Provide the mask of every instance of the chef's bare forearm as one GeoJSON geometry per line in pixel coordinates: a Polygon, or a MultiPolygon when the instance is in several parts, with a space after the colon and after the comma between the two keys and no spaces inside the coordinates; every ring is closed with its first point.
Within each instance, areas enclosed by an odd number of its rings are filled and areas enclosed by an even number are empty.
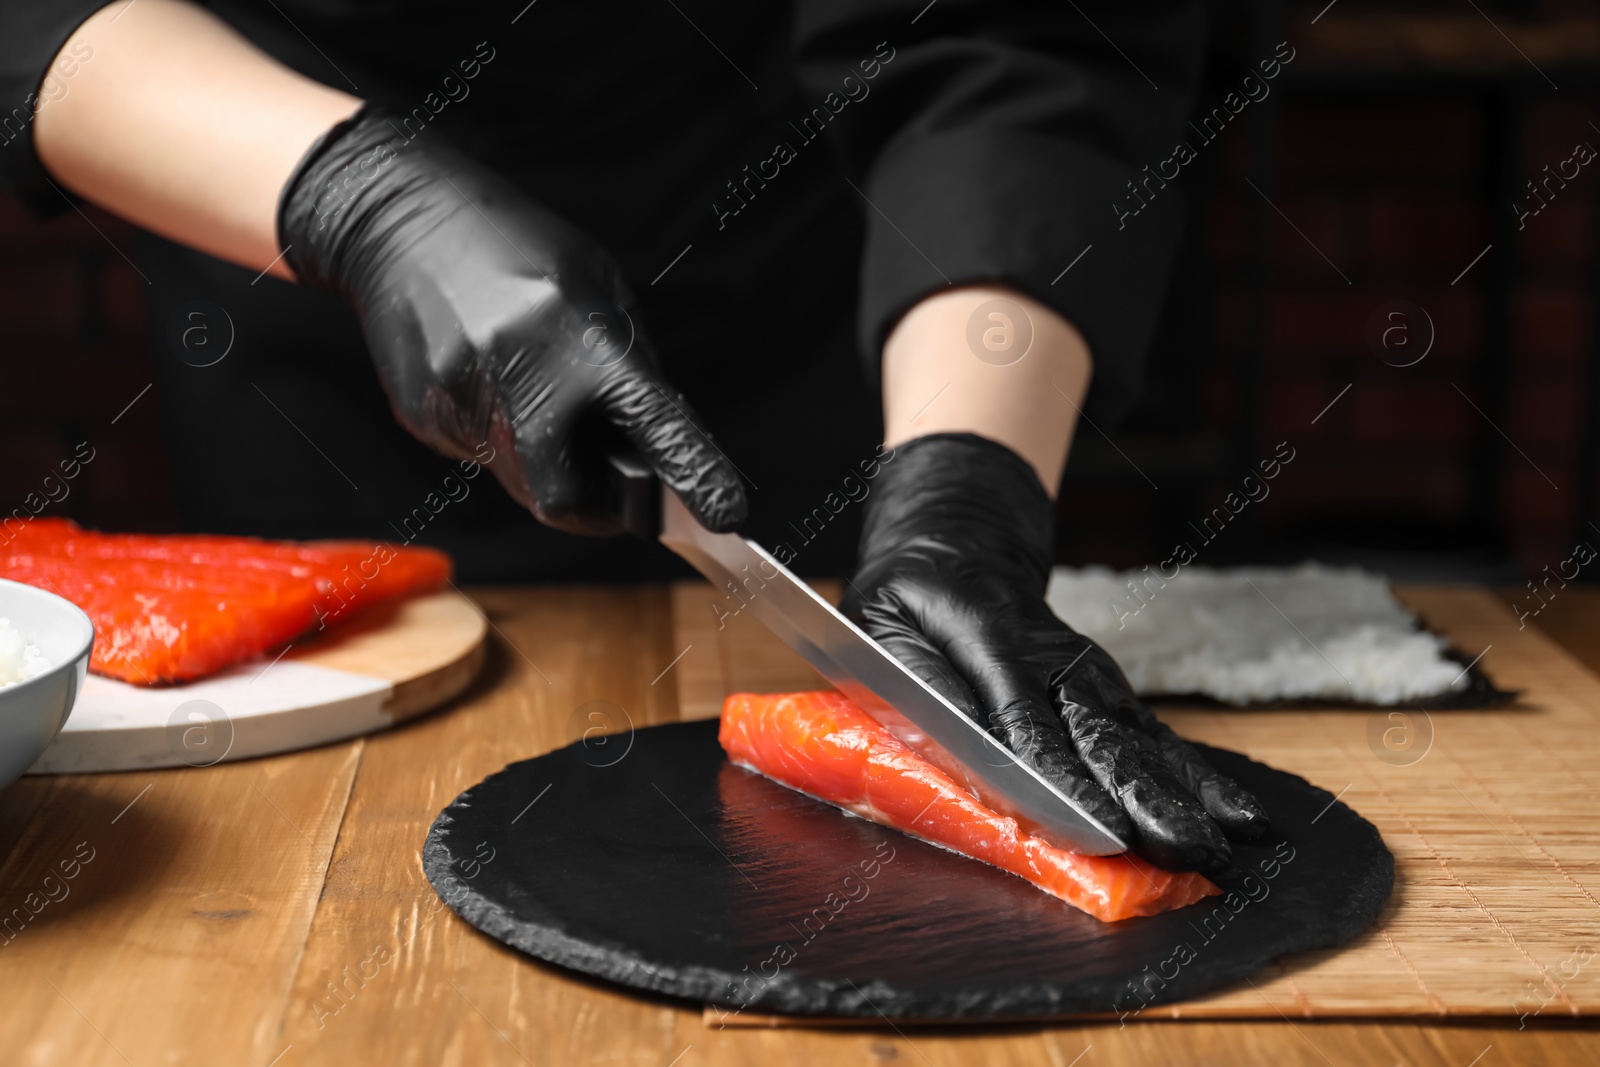
{"type": "Polygon", "coordinates": [[[1032,465],[1051,497],[1055,497],[1076,423],[1092,372],[1092,358],[1084,338],[1072,324],[1052,308],[1004,286],[980,285],[943,291],[920,302],[901,319],[884,344],[883,361],[885,438],[890,447],[929,433],[969,432],[1006,445],[1032,465]],[[1013,362],[1016,345],[1031,329],[1031,340],[1023,356],[1013,362]]]}
{"type": "Polygon", "coordinates": [[[280,257],[275,220],[279,192],[306,149],[321,134],[361,106],[357,98],[302,77],[260,51],[209,12],[179,0],[138,0],[107,6],[85,22],[63,47],[62,54],[82,55],[84,46],[92,49],[92,61],[80,64],[68,94],[39,108],[34,129],[37,154],[55,181],[74,193],[153,232],[252,269],[292,277],[280,257]]]}

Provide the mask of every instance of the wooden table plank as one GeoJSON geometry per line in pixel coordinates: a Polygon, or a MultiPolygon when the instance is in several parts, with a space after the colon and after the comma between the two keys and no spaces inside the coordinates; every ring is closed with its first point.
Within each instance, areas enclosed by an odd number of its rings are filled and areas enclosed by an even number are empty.
{"type": "MultiPolygon", "coordinates": [[[[1530,1018],[1527,1026],[1305,1020],[1289,1010],[1300,1003],[1282,982],[1291,975],[1303,995],[1330,996],[1308,976],[1320,972],[1415,997],[1415,981],[1398,962],[1369,967],[1352,951],[1300,963],[1259,984],[1288,1017],[1261,1021],[1139,1021],[980,1029],[708,1030],[696,1008],[634,995],[537,964],[484,938],[442,908],[419,869],[420,842],[436,813],[460,791],[508,762],[570,742],[591,726],[638,726],[715,713],[722,691],[816,684],[738,618],[718,632],[704,587],[671,589],[531,589],[475,591],[491,622],[493,649],[485,678],[453,708],[361,742],[203,770],[26,780],[0,793],[0,905],[27,907],[27,893],[64,884],[70,891],[0,943],[0,981],[11,996],[0,1022],[0,1060],[25,1064],[335,1064],[358,1063],[721,1065],[1045,1064],[1054,1067],[1179,1063],[1369,1064],[1598,1064],[1594,1030],[1530,1018]],[[43,882],[80,841],[96,850],[70,882],[43,882]],[[697,601],[706,618],[675,633],[673,616],[697,601]]],[[[1531,776],[1518,755],[1488,762],[1468,759],[1471,719],[1435,715],[1436,748],[1410,769],[1366,759],[1365,716],[1291,715],[1181,711],[1182,729],[1328,783],[1353,761],[1372,763],[1345,796],[1384,824],[1416,885],[1461,896],[1461,890],[1385,811],[1387,793],[1495,911],[1526,912],[1551,878],[1565,897],[1575,893],[1539,847],[1592,892],[1590,826],[1542,810],[1544,800],[1595,811],[1585,752],[1600,685],[1542,639],[1499,644],[1484,659],[1501,680],[1532,679],[1553,697],[1508,718],[1507,738],[1547,761],[1531,776]],[[1475,851],[1510,838],[1533,858],[1520,882],[1476,861],[1475,851]],[[1457,786],[1487,817],[1446,836],[1433,825],[1463,804],[1457,786]]],[[[1418,605],[1450,614],[1462,642],[1502,623],[1453,593],[1418,605]]],[[[1600,658],[1600,597],[1576,632],[1600,658]]],[[[1479,938],[1473,906],[1456,901],[1439,911],[1479,938]]],[[[1428,933],[1391,914],[1402,946],[1428,933]]]]}
{"type": "MultiPolygon", "coordinates": [[[[434,818],[458,793],[510,762],[568,744],[592,728],[625,729],[676,719],[676,690],[670,682],[650,684],[674,657],[666,589],[611,589],[477,592],[498,641],[487,675],[464,705],[371,738],[333,861],[339,884],[324,896],[295,979],[282,1034],[295,1056],[282,1067],[302,1062],[411,1064],[614,1061],[659,1067],[671,1058],[675,1010],[535,964],[479,934],[444,908],[420,869],[420,846],[434,818]]],[[[515,825],[507,825],[504,837],[484,844],[484,862],[517,845],[515,825]]],[[[522,818],[539,819],[536,794],[522,818]]]]}
{"type": "Polygon", "coordinates": [[[1501,1067],[1509,1064],[1594,1065],[1600,1044],[1592,1030],[1420,1024],[1408,1022],[1281,1021],[1271,1022],[1156,1021],[1119,1026],[1115,1023],[1037,1027],[948,1029],[800,1029],[700,1031],[684,1027],[679,1048],[690,1047],[680,1067],[738,1067],[753,1063],[779,1063],[796,1067],[839,1067],[846,1064],[1014,1064],[1092,1067],[1147,1067],[1164,1064],[1266,1064],[1314,1067],[1403,1063],[1417,1067],[1501,1067]]]}
{"type": "Polygon", "coordinates": [[[359,740],[308,752],[206,768],[26,779],[0,793],[0,826],[26,817],[26,830],[0,866],[0,898],[10,915],[37,908],[38,913],[0,945],[7,1005],[0,1017],[0,1045],[7,1063],[67,1063],[79,1065],[267,1063],[283,1046],[274,1043],[294,967],[304,944],[362,749],[359,740]]]}
{"type": "MultiPolygon", "coordinates": [[[[726,597],[719,596],[707,582],[680,582],[672,587],[673,623],[680,640],[706,651],[692,661],[685,657],[684,668],[677,673],[679,707],[685,721],[719,716],[723,698],[732,691],[768,692],[832,687],[793,652],[776,640],[748,611],[730,612],[726,597]]],[[[818,590],[837,604],[840,582],[818,582],[818,590]]]]}

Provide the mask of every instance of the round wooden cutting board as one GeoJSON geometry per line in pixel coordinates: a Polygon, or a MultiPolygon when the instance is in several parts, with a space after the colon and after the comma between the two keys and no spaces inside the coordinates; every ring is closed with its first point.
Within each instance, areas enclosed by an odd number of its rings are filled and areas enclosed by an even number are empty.
{"type": "Polygon", "coordinates": [[[205,766],[303,748],[378,731],[441,705],[467,688],[484,660],[487,621],[479,609],[459,592],[448,590],[374,606],[334,629],[298,640],[276,657],[252,661],[190,684],[147,688],[90,675],[61,733],[26,773],[35,774],[95,772],[183,766],[205,766]]]}

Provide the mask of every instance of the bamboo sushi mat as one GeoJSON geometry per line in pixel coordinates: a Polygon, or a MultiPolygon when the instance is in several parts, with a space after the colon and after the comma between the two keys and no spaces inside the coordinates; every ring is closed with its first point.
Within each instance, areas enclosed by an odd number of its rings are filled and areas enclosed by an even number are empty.
{"type": "MultiPolygon", "coordinates": [[[[1163,717],[1181,733],[1295,773],[1328,790],[1377,826],[1396,859],[1395,893],[1375,929],[1343,948],[1288,957],[1242,986],[1179,1004],[1147,1008],[1139,1018],[1524,1017],[1529,1021],[1600,1014],[1600,701],[1600,679],[1533,627],[1520,630],[1510,608],[1484,589],[1415,585],[1395,589],[1402,602],[1481,665],[1499,686],[1524,693],[1517,705],[1493,711],[1408,711],[1396,719],[1387,711],[1226,711],[1162,708],[1163,717]]],[[[746,615],[730,618],[719,632],[707,584],[687,583],[674,588],[674,622],[679,645],[691,647],[676,669],[682,719],[716,717],[724,694],[737,691],[791,691],[825,686],[808,666],[746,615]]],[[[770,1016],[750,1023],[782,1024],[770,1016]]]]}

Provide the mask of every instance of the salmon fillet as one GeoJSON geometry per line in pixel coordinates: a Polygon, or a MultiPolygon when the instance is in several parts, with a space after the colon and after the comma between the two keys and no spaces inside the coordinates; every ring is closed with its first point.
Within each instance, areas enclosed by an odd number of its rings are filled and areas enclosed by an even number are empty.
{"type": "Polygon", "coordinates": [[[136,684],[149,685],[190,681],[259,655],[309,631],[342,622],[360,608],[382,600],[442,584],[452,574],[449,557],[432,549],[391,546],[381,542],[335,541],[297,543],[224,536],[104,534],[86,530],[65,519],[39,518],[0,530],[0,577],[45,588],[80,606],[91,618],[96,632],[90,670],[136,684]]]}
{"type": "Polygon", "coordinates": [[[997,813],[957,785],[954,780],[905,745],[843,695],[832,691],[766,695],[742,693],[725,698],[718,738],[732,762],[860,816],[1010,872],[1104,922],[1155,914],[1190,904],[1222,891],[1201,874],[1168,872],[1129,854],[1097,858],[1068,852],[1029,834],[1012,818],[997,813]]]}

